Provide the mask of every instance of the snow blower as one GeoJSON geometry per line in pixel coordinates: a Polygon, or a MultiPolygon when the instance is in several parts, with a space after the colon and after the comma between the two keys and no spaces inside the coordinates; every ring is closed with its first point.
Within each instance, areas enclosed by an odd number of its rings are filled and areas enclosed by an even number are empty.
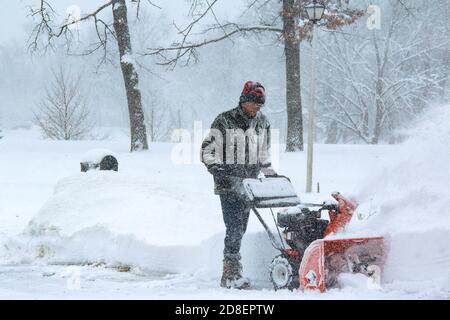
{"type": "Polygon", "coordinates": [[[321,204],[302,203],[296,193],[289,179],[283,176],[258,179],[245,179],[243,183],[244,193],[250,207],[267,232],[272,244],[280,253],[273,259],[269,269],[270,279],[275,289],[311,289],[323,292],[330,288],[339,287],[339,275],[346,273],[354,274],[358,273],[366,275],[368,285],[377,285],[380,279],[385,258],[384,237],[352,238],[336,238],[350,221],[357,206],[355,202],[347,199],[338,192],[331,194],[336,202],[325,202],[321,204]],[[280,241],[279,242],[258,211],[259,208],[270,208],[280,241]],[[321,219],[322,211],[328,211],[330,220],[321,219]],[[277,215],[276,221],[272,208],[283,208],[277,215]]]}

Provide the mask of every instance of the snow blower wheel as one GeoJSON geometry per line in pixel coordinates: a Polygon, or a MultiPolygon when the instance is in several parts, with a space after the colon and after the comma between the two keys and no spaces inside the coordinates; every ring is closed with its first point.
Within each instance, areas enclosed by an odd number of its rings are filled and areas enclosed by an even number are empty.
{"type": "Polygon", "coordinates": [[[297,271],[299,269],[294,267],[284,255],[279,255],[274,258],[269,268],[270,278],[275,290],[286,289],[292,290],[299,287],[299,284],[297,272],[294,275],[294,270],[297,271]]]}

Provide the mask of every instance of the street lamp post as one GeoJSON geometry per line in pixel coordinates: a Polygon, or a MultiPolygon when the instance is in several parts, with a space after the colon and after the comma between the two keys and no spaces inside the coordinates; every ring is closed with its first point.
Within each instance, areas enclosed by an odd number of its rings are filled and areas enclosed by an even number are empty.
{"type": "Polygon", "coordinates": [[[312,173],[313,151],[314,127],[314,115],[315,93],[315,61],[317,41],[317,36],[316,25],[322,18],[325,9],[324,5],[319,3],[315,0],[313,2],[305,7],[308,17],[308,18],[313,24],[311,63],[311,69],[310,90],[308,112],[308,135],[307,158],[307,173],[306,192],[312,192],[312,173]]]}

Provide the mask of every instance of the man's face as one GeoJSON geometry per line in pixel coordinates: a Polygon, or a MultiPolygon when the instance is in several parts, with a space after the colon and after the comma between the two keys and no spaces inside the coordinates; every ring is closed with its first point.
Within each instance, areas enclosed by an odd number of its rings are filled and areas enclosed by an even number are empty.
{"type": "Polygon", "coordinates": [[[255,117],[260,110],[263,105],[252,102],[244,102],[246,103],[242,103],[242,107],[245,113],[252,118],[255,117]]]}

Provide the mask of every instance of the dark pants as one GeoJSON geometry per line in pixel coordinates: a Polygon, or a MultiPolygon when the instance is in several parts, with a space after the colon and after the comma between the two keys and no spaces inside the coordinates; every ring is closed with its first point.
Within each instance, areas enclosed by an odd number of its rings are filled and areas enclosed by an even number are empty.
{"type": "Polygon", "coordinates": [[[247,227],[250,209],[246,204],[233,193],[221,194],[220,197],[224,222],[226,227],[226,234],[224,242],[225,245],[224,250],[224,256],[232,256],[239,255],[242,239],[247,227]]]}

